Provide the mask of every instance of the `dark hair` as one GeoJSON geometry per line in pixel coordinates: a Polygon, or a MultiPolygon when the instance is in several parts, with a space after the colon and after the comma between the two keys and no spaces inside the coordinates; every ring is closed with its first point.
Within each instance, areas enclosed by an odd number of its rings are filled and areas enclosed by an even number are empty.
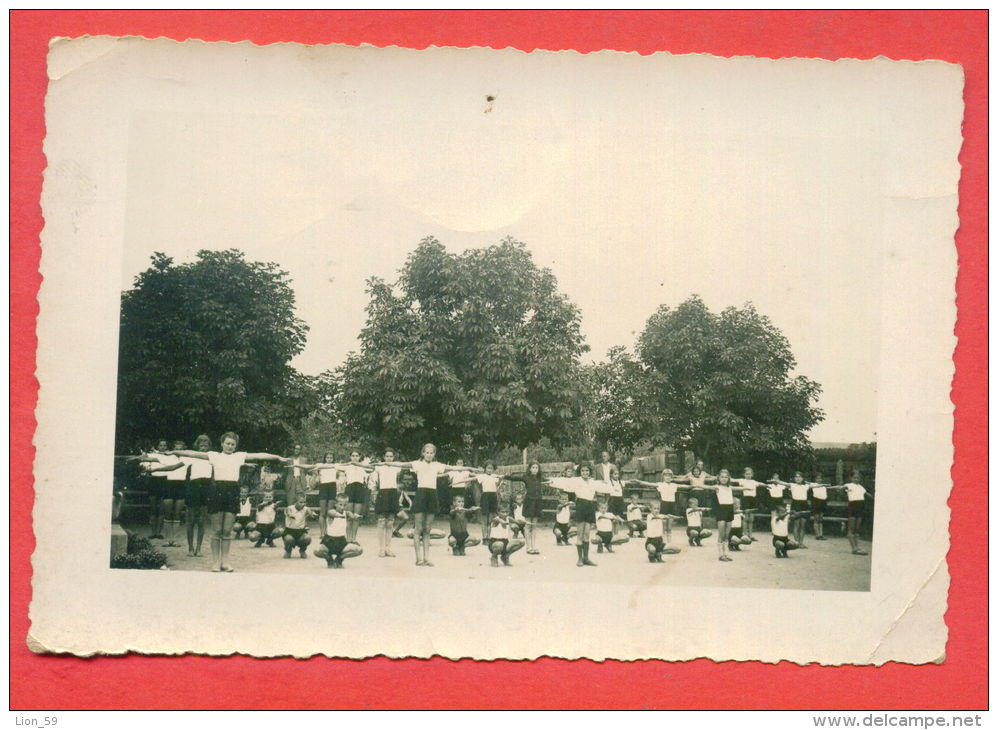
{"type": "Polygon", "coordinates": [[[538,476],[542,476],[542,471],[540,463],[535,461],[533,461],[528,463],[526,473],[527,471],[527,475],[530,475],[531,467],[536,465],[538,469],[538,476]]]}
{"type": "Polygon", "coordinates": [[[239,437],[236,433],[231,431],[227,431],[221,435],[219,441],[220,443],[230,438],[236,441],[237,446],[239,442],[239,437]]]}
{"type": "Polygon", "coordinates": [[[485,462],[485,464],[484,468],[487,469],[490,465],[493,469],[497,469],[497,466],[495,462],[491,460],[485,462]]]}
{"type": "Polygon", "coordinates": [[[589,462],[578,465],[577,469],[577,473],[581,476],[582,469],[587,469],[591,477],[595,472],[594,468],[589,462]]]}

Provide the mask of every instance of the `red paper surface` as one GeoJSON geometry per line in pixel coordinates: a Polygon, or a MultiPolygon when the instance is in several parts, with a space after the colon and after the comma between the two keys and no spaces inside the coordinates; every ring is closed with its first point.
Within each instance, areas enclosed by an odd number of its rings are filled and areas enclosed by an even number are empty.
{"type": "Polygon", "coordinates": [[[11,95],[11,356],[10,707],[17,710],[96,709],[556,708],[749,709],[986,709],[987,699],[987,493],[982,484],[987,465],[987,11],[665,11],[657,12],[481,11],[447,12],[413,11],[12,11],[10,15],[11,95]],[[176,658],[121,657],[86,659],[33,655],[25,646],[34,536],[31,529],[35,367],[41,185],[43,169],[45,58],[49,38],[89,34],[130,35],[208,40],[396,45],[417,48],[435,45],[629,51],[836,58],[940,59],[963,65],[966,74],[964,144],[961,154],[957,348],[952,398],[956,406],[954,482],[949,563],[952,582],[946,619],[951,631],[944,665],[824,668],[699,660],[687,663],[562,661],[494,662],[371,659],[366,661],[180,657],[176,658]]]}

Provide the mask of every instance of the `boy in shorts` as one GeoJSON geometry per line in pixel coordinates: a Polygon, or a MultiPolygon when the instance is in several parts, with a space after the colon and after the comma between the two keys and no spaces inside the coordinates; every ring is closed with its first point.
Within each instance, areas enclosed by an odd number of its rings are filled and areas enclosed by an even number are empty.
{"type": "Polygon", "coordinates": [[[571,510],[572,505],[567,494],[561,491],[558,496],[558,503],[553,530],[556,538],[556,544],[566,546],[570,544],[569,540],[570,536],[571,510]]]}
{"type": "Polygon", "coordinates": [[[338,493],[335,499],[335,507],[327,511],[327,535],[322,538],[323,551],[316,551],[316,555],[326,559],[328,568],[343,569],[343,560],[361,555],[363,551],[359,544],[347,542],[347,532],[349,521],[358,518],[357,514],[349,512],[349,496],[345,493],[338,493]]]}
{"type": "Polygon", "coordinates": [[[285,509],[285,524],[283,540],[285,550],[284,559],[290,559],[294,549],[298,547],[301,559],[307,558],[307,548],[312,540],[308,534],[307,519],[311,517],[318,517],[317,513],[306,505],[306,495],[304,491],[300,491],[296,496],[296,503],[285,509]]]}
{"type": "Polygon", "coordinates": [[[491,567],[498,567],[500,558],[504,566],[511,567],[510,555],[524,547],[525,541],[512,537],[511,527],[512,521],[508,504],[504,502],[499,504],[497,515],[492,520],[489,541],[489,548],[491,555],[491,567]]]}
{"type": "Polygon", "coordinates": [[[449,513],[450,523],[450,533],[448,540],[453,556],[466,556],[465,547],[480,545],[480,539],[470,537],[467,528],[467,521],[468,515],[478,511],[477,507],[465,508],[465,497],[461,495],[454,495],[452,502],[452,508],[449,513]]]}

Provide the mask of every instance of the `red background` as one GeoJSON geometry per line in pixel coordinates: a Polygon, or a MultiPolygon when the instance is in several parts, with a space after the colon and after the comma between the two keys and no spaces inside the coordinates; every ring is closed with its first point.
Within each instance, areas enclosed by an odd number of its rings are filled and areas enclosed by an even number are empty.
{"type": "Polygon", "coordinates": [[[980,476],[987,473],[987,13],[983,11],[663,11],[659,12],[467,11],[286,11],[12,11],[10,17],[11,91],[11,556],[11,709],[103,709],[408,708],[644,708],[914,709],[982,709],[987,707],[987,606],[986,494],[980,476]],[[39,203],[43,169],[45,55],[50,37],[88,34],[163,36],[179,39],[395,45],[417,48],[436,45],[595,50],[698,52],[731,55],[936,59],[962,64],[966,72],[964,142],[961,157],[957,349],[952,398],[956,406],[952,532],[956,537],[948,557],[952,580],[947,621],[951,633],[943,665],[826,668],[752,663],[576,662],[548,659],[531,662],[420,661],[417,693],[412,681],[415,660],[348,661],[190,657],[168,658],[129,657],[84,659],[32,655],[24,644],[29,625],[32,485],[35,325],[41,214],[39,203]]]}

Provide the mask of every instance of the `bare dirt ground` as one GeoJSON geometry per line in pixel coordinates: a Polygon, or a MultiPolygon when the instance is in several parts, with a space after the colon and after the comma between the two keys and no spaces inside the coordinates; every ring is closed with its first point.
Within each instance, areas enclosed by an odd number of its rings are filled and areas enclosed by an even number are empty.
{"type": "MultiPolygon", "coordinates": [[[[817,541],[809,534],[804,541],[808,549],[792,551],[788,559],[776,559],[767,532],[757,533],[758,541],[732,554],[733,562],[719,562],[715,535],[703,540],[703,547],[689,547],[683,526],[674,527],[670,545],[681,550],[680,554],[664,556],[663,564],[648,563],[644,550],[644,539],[636,538],[615,548],[615,554],[598,554],[595,545],[590,547],[590,556],[598,567],[576,567],[577,554],[574,546],[557,546],[549,527],[540,529],[537,542],[540,555],[528,555],[522,550],[512,557],[512,567],[491,568],[487,549],[482,546],[468,548],[466,557],[452,556],[444,539],[433,540],[430,557],[435,567],[416,567],[411,539],[392,539],[395,558],[379,558],[374,526],[363,525],[357,538],[365,553],[344,563],[350,574],[366,574],[374,578],[415,577],[500,581],[512,583],[541,582],[567,582],[645,584],[652,572],[656,582],[688,586],[854,591],[870,590],[871,556],[852,555],[847,540],[831,529],[827,541],[817,541]]],[[[318,545],[318,529],[314,524],[309,528],[313,541],[306,558],[284,559],[283,547],[254,548],[248,540],[233,540],[230,557],[231,566],[238,572],[297,574],[327,572],[332,581],[340,571],[328,570],[325,561],[314,556],[313,551],[318,545]]],[[[168,555],[168,567],[173,570],[210,570],[209,544],[206,537],[202,557],[188,557],[185,536],[181,536],[182,548],[166,548],[156,539],[152,545],[168,555]]],[[[440,518],[434,528],[446,532],[447,522],[440,518]]],[[[871,553],[871,543],[861,540],[861,547],[871,553]]],[[[148,529],[139,528],[139,534],[148,535],[148,529]]]]}

